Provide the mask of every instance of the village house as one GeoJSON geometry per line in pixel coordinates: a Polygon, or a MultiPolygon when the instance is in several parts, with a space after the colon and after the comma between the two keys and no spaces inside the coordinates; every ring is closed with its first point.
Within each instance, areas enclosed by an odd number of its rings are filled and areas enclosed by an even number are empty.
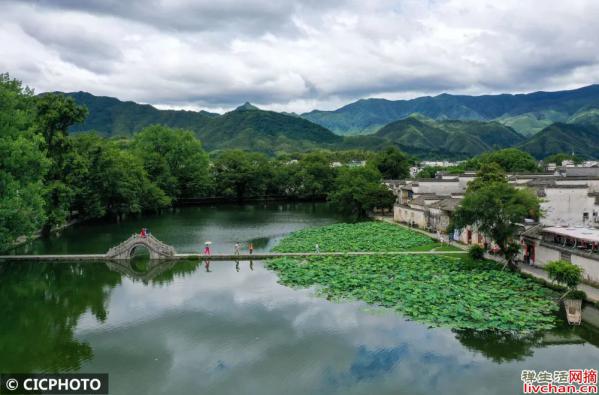
{"type": "MultiPolygon", "coordinates": [[[[583,268],[585,283],[599,285],[599,175],[597,167],[562,167],[551,172],[539,173],[512,173],[508,175],[508,182],[518,188],[527,188],[533,190],[540,199],[542,216],[537,224],[523,224],[521,260],[542,267],[552,260],[563,259],[571,262],[583,268]]],[[[453,213],[459,205],[469,183],[477,175],[473,172],[466,172],[458,175],[439,172],[434,179],[385,180],[385,184],[392,190],[396,197],[393,213],[395,221],[432,232],[446,234],[453,213]]],[[[451,238],[465,244],[490,245],[488,241],[471,226],[451,234],[451,238]]]]}
{"type": "Polygon", "coordinates": [[[583,268],[583,282],[599,287],[599,229],[595,228],[575,227],[545,227],[540,224],[525,231],[522,236],[522,260],[527,263],[542,267],[555,260],[564,260],[583,268]]]}

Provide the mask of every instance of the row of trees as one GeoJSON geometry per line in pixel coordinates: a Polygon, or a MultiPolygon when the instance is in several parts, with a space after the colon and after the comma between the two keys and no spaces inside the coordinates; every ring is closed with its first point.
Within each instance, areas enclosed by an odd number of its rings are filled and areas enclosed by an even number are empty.
{"type": "Polygon", "coordinates": [[[254,197],[275,196],[302,199],[328,199],[335,202],[335,207],[361,217],[375,207],[390,207],[393,203],[394,197],[381,183],[382,178],[400,178],[408,175],[411,159],[395,148],[376,153],[363,151],[334,152],[318,151],[271,158],[259,153],[234,150],[216,152],[211,155],[205,152],[200,141],[190,132],[157,125],[145,128],[130,139],[106,139],[95,133],[68,134],[68,127],[85,119],[87,111],[68,97],[52,94],[36,95],[17,80],[11,80],[6,73],[0,76],[0,251],[9,248],[19,236],[28,235],[40,230],[45,233],[64,224],[75,215],[81,219],[110,217],[117,218],[146,211],[158,211],[186,198],[216,197],[237,201],[254,197]],[[366,167],[332,166],[336,162],[347,162],[351,159],[366,160],[366,167]]]}
{"type": "MultiPolygon", "coordinates": [[[[483,153],[459,164],[458,166],[445,167],[431,166],[423,168],[418,175],[419,178],[434,178],[438,171],[442,171],[452,174],[458,174],[467,171],[476,171],[480,170],[482,165],[488,163],[495,163],[501,167],[505,172],[539,172],[543,170],[539,165],[537,160],[530,154],[516,148],[508,148],[504,149],[483,153]]],[[[550,155],[543,160],[543,164],[555,163],[559,166],[565,160],[571,160],[576,164],[582,163],[582,159],[572,154],[559,153],[550,155]]]]}
{"type": "Polygon", "coordinates": [[[484,153],[483,153],[463,162],[456,166],[446,167],[426,167],[419,172],[418,178],[434,178],[438,171],[443,171],[452,174],[458,174],[467,171],[479,171],[484,164],[495,163],[506,172],[538,172],[542,170],[539,166],[537,160],[528,153],[516,148],[508,148],[484,153]]]}

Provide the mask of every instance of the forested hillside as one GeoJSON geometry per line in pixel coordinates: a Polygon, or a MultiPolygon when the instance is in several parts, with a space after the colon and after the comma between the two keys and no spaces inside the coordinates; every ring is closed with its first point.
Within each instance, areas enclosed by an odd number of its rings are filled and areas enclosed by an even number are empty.
{"type": "Polygon", "coordinates": [[[231,148],[239,148],[269,153],[288,151],[307,150],[342,142],[342,138],[334,134],[321,126],[299,117],[259,109],[248,102],[233,111],[221,115],[202,111],[198,112],[190,111],[160,110],[148,105],[143,105],[132,102],[124,102],[114,98],[95,96],[84,92],[66,93],[78,103],[88,108],[89,114],[85,121],[70,128],[70,132],[93,131],[105,136],[130,136],[147,126],[154,124],[190,130],[201,139],[207,149],[212,150],[231,148]]]}
{"type": "MultiPolygon", "coordinates": [[[[284,152],[294,152],[318,149],[357,149],[380,150],[392,145],[421,158],[439,158],[462,159],[495,149],[517,146],[539,158],[558,152],[574,152],[583,157],[598,157],[595,131],[599,126],[599,106],[586,106],[575,111],[576,106],[591,101],[597,85],[575,91],[548,94],[482,96],[478,98],[493,105],[488,109],[479,108],[473,97],[459,97],[468,107],[456,107],[455,97],[450,95],[411,101],[412,110],[434,109],[433,116],[472,118],[468,120],[452,119],[437,120],[420,114],[414,114],[382,126],[377,132],[367,135],[339,136],[321,126],[295,115],[262,110],[248,103],[222,115],[206,112],[160,110],[153,107],[106,97],[99,97],[83,92],[67,94],[90,111],[84,122],[71,126],[70,132],[93,131],[104,136],[131,136],[145,127],[155,124],[190,130],[200,139],[207,150],[242,149],[275,155],[284,152]],[[533,109],[537,112],[529,112],[514,116],[502,116],[496,121],[479,120],[485,116],[494,115],[509,108],[508,103],[515,105],[510,112],[533,109]],[[522,129],[537,131],[524,136],[517,131],[522,129]],[[537,111],[543,106],[553,109],[537,111]]],[[[387,114],[378,118],[382,123],[386,117],[393,117],[395,106],[392,101],[366,100],[344,107],[345,111],[361,111],[366,104],[373,113],[387,114]]]]}
{"type": "Polygon", "coordinates": [[[591,106],[599,106],[599,85],[591,85],[574,90],[551,92],[538,92],[526,94],[509,94],[474,96],[442,94],[434,97],[427,96],[409,100],[366,99],[357,101],[333,111],[321,111],[315,110],[301,115],[305,118],[321,125],[338,134],[363,134],[372,133],[388,123],[404,118],[416,113],[438,120],[452,119],[461,120],[497,120],[515,128],[520,134],[529,135],[556,121],[563,121],[581,109],[591,106]]]}

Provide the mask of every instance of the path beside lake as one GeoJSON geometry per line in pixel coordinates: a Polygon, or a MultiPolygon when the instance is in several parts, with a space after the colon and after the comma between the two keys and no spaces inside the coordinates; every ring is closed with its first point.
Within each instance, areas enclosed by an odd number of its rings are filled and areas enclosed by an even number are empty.
{"type": "MultiPolygon", "coordinates": [[[[553,283],[545,270],[539,267],[521,264],[517,265],[521,272],[541,280],[547,284],[551,284],[553,283]]],[[[388,217],[376,216],[375,219],[381,221],[396,225],[428,236],[433,239],[437,239],[437,235],[421,229],[412,228],[406,225],[396,222],[391,218],[388,217]]],[[[599,289],[595,287],[585,284],[580,284],[578,288],[586,293],[588,302],[599,303],[599,289]]],[[[456,242],[452,242],[451,245],[460,248],[465,252],[471,246],[456,242]]],[[[495,256],[485,253],[485,259],[494,260],[500,263],[504,263],[501,259],[495,256]]]]}

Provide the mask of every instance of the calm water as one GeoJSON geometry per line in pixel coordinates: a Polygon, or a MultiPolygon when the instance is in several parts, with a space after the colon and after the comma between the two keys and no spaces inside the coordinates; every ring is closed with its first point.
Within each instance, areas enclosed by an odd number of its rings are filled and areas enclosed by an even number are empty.
{"type": "MultiPolygon", "coordinates": [[[[110,394],[520,394],[520,373],[522,369],[549,370],[599,367],[599,331],[589,326],[573,328],[566,327],[530,336],[502,336],[435,329],[407,320],[396,313],[370,307],[359,302],[333,303],[314,296],[313,290],[295,290],[278,285],[276,275],[265,269],[260,262],[213,262],[207,269],[204,263],[182,263],[148,267],[144,261],[135,262],[148,271],[132,275],[125,266],[101,263],[79,264],[3,263],[0,267],[0,372],[59,371],[104,372],[110,373],[110,394]]],[[[51,253],[103,252],[143,226],[180,251],[196,251],[208,238],[217,252],[230,252],[234,243],[252,241],[257,250],[268,250],[288,231],[344,220],[322,204],[274,205],[186,208],[160,216],[130,219],[120,224],[88,224],[67,229],[60,237],[34,244],[20,252],[51,253]]]]}

